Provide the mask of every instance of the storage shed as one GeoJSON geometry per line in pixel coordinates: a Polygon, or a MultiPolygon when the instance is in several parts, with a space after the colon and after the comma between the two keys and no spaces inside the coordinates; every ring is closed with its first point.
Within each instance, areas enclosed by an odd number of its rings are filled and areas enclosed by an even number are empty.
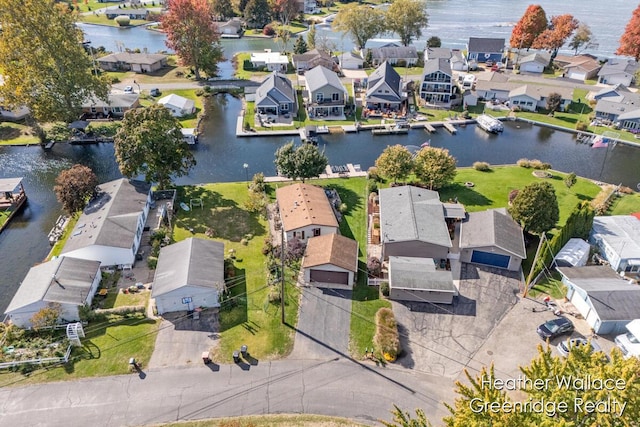
{"type": "Polygon", "coordinates": [[[585,266],[588,261],[591,245],[582,239],[576,238],[570,239],[556,256],[554,260],[557,267],[576,267],[585,266]]]}

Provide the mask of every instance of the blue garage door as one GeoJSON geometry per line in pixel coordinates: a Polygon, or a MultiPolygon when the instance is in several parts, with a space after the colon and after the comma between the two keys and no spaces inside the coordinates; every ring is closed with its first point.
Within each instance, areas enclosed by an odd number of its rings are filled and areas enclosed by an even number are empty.
{"type": "Polygon", "coordinates": [[[472,254],[471,262],[474,263],[483,264],[491,266],[503,268],[507,268],[509,264],[510,257],[502,254],[497,254],[474,250],[472,254]]]}

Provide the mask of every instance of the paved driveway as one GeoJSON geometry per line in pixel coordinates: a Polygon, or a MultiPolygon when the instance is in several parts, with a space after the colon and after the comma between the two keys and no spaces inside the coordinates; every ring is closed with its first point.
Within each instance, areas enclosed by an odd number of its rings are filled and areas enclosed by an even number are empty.
{"type": "Polygon", "coordinates": [[[457,376],[469,363],[472,358],[504,316],[518,302],[519,275],[497,269],[479,267],[471,264],[461,264],[460,296],[453,305],[406,302],[393,302],[393,309],[397,319],[402,337],[401,341],[404,351],[397,363],[405,367],[436,375],[440,375],[452,378],[457,376]]]}
{"type": "Polygon", "coordinates": [[[351,291],[312,287],[302,287],[299,316],[293,352],[289,358],[296,359],[317,359],[332,358],[343,355],[348,355],[348,350],[351,310],[351,291]]]}

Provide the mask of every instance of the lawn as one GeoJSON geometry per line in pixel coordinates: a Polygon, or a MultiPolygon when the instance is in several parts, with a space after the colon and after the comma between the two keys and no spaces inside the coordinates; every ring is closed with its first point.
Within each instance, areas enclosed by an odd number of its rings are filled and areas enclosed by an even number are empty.
{"type": "Polygon", "coordinates": [[[531,297],[536,298],[542,295],[548,295],[555,299],[560,299],[566,296],[567,288],[561,281],[561,274],[554,270],[551,277],[543,277],[530,289],[529,294],[531,297]]]}
{"type": "Polygon", "coordinates": [[[3,211],[1,212],[0,213],[0,227],[2,227],[6,221],[9,216],[9,214],[12,212],[8,211],[3,211]]]}
{"type": "Polygon", "coordinates": [[[47,260],[51,259],[55,256],[59,256],[63,249],[65,244],[76,224],[79,218],[79,214],[76,214],[71,217],[62,235],[58,241],[54,245],[48,255],[47,260]]]}
{"type": "Polygon", "coordinates": [[[18,123],[4,122],[0,124],[0,145],[23,145],[38,144],[39,140],[37,136],[33,134],[32,129],[28,126],[18,123]]]}
{"type": "MultiPolygon", "coordinates": [[[[116,1],[100,2],[97,0],[82,0],[75,2],[74,6],[75,6],[79,12],[95,11],[99,9],[103,9],[109,7],[116,7],[123,4],[121,1],[116,1]]],[[[161,7],[160,2],[144,3],[142,7],[152,8],[156,7],[161,7]]],[[[70,0],[68,3],[72,3],[70,0]]]]}
{"type": "Polygon", "coordinates": [[[181,83],[195,81],[191,75],[189,67],[179,65],[177,55],[168,55],[167,61],[167,65],[161,69],[153,72],[145,73],[136,73],[132,71],[114,71],[104,72],[112,82],[134,81],[139,84],[152,84],[181,83]]]}
{"type": "Polygon", "coordinates": [[[174,94],[193,100],[195,104],[196,112],[193,114],[186,116],[180,118],[180,122],[184,128],[195,128],[197,124],[199,115],[202,110],[203,112],[203,105],[202,96],[197,96],[196,93],[197,90],[191,89],[177,89],[173,90],[162,91],[160,98],[164,97],[170,94],[174,94]]]}
{"type": "Polygon", "coordinates": [[[627,215],[633,213],[640,212],[640,193],[635,193],[631,194],[625,194],[615,198],[610,208],[608,213],[611,215],[627,215]]]}
{"type": "Polygon", "coordinates": [[[155,425],[158,427],[211,427],[215,426],[222,427],[275,427],[286,426],[309,427],[364,427],[364,425],[351,420],[342,418],[307,414],[299,414],[293,415],[279,414],[275,415],[245,416],[233,418],[213,419],[194,421],[182,421],[175,423],[161,424],[155,425]]]}
{"type": "Polygon", "coordinates": [[[107,296],[100,304],[100,308],[106,309],[130,306],[136,306],[147,305],[150,298],[151,291],[147,290],[143,290],[133,293],[125,293],[121,290],[116,288],[117,289],[109,289],[107,296]]]}
{"type": "MultiPolygon", "coordinates": [[[[83,23],[103,25],[108,26],[119,27],[114,18],[109,20],[105,14],[90,14],[88,15],[82,15],[78,17],[78,21],[83,23]]],[[[137,26],[146,24],[152,21],[150,21],[139,19],[131,19],[129,25],[129,27],[137,26]]]]}

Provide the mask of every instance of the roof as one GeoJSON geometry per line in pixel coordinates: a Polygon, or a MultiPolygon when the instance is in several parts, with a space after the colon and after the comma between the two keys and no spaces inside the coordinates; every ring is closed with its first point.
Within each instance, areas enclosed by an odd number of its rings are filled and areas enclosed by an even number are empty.
{"type": "Polygon", "coordinates": [[[400,39],[375,38],[374,38],[365,41],[364,50],[378,48],[383,47],[398,46],[402,46],[402,43],[400,39]]]}
{"type": "Polygon", "coordinates": [[[562,65],[566,69],[577,68],[582,70],[586,72],[591,72],[600,69],[601,65],[597,58],[592,57],[588,55],[569,56],[563,55],[557,55],[554,60],[556,62],[562,65]]]}
{"type": "Polygon", "coordinates": [[[610,267],[604,266],[585,266],[587,267],[558,268],[562,275],[566,277],[573,285],[582,289],[587,293],[592,304],[601,320],[629,320],[640,318],[640,287],[630,283],[617,275],[610,267]]]}
{"type": "Polygon", "coordinates": [[[451,59],[453,54],[452,49],[448,48],[427,47],[425,50],[425,60],[437,59],[441,58],[446,59],[451,59]]]}
{"type": "Polygon", "coordinates": [[[224,285],[224,244],[216,241],[193,237],[161,248],[157,263],[152,291],[153,298],[166,294],[183,287],[192,286],[220,290],[224,285]]]}
{"type": "Polygon", "coordinates": [[[331,264],[353,272],[357,272],[358,254],[358,243],[354,240],[335,233],[333,234],[327,234],[311,238],[307,241],[307,245],[302,265],[303,269],[321,265],[331,264]]]}
{"type": "Polygon", "coordinates": [[[614,87],[606,86],[601,89],[594,95],[594,99],[599,99],[606,96],[610,98],[614,97],[622,99],[626,96],[633,93],[628,88],[628,87],[622,84],[616,84],[614,87]]]}
{"type": "Polygon", "coordinates": [[[483,38],[469,37],[468,49],[469,53],[475,52],[492,53],[503,53],[505,46],[505,38],[483,38]]]}
{"type": "Polygon", "coordinates": [[[548,66],[550,59],[550,55],[546,53],[536,52],[533,53],[522,58],[519,62],[520,64],[524,64],[532,62],[534,62],[544,66],[548,66]]]}
{"type": "Polygon", "coordinates": [[[589,243],[579,238],[571,238],[563,247],[554,258],[555,261],[558,266],[581,266],[586,264],[591,248],[589,243]]]}
{"type": "Polygon", "coordinates": [[[363,58],[359,55],[357,53],[351,52],[345,52],[337,56],[340,62],[347,61],[355,61],[359,63],[360,63],[364,62],[363,58]]]}
{"type": "Polygon", "coordinates": [[[347,92],[336,73],[320,65],[318,65],[305,73],[306,84],[309,91],[314,92],[326,86],[330,86],[340,91],[347,92]]]}
{"type": "Polygon", "coordinates": [[[621,215],[617,216],[596,216],[593,222],[592,233],[594,238],[603,240],[622,259],[640,259],[640,220],[632,215],[621,215]]]}
{"type": "Polygon", "coordinates": [[[69,257],[60,257],[33,267],[29,270],[5,312],[9,313],[40,301],[55,303],[76,305],[80,306],[85,303],[96,275],[100,274],[100,262],[69,257]]]}
{"type": "Polygon", "coordinates": [[[250,55],[250,62],[263,62],[266,64],[288,64],[289,61],[287,56],[279,52],[273,52],[269,49],[265,49],[265,51],[261,52],[252,52],[250,55]]]}
{"type": "Polygon", "coordinates": [[[445,220],[443,207],[437,192],[413,186],[399,186],[379,190],[381,231],[383,243],[410,241],[416,240],[446,247],[452,247],[448,229],[445,220]]]}
{"type": "Polygon", "coordinates": [[[453,277],[451,271],[443,270],[437,270],[435,262],[432,258],[404,257],[399,256],[389,256],[389,284],[391,288],[400,289],[458,292],[453,282],[453,277]]]}
{"type": "Polygon", "coordinates": [[[486,211],[469,213],[467,220],[462,222],[460,232],[460,248],[470,248],[494,246],[515,256],[521,259],[526,259],[526,251],[522,229],[505,211],[498,209],[491,209],[486,211]]]}
{"type": "Polygon", "coordinates": [[[23,179],[23,177],[18,177],[14,178],[6,178],[0,179],[0,192],[12,192],[19,186],[23,179]]]}
{"type": "Polygon", "coordinates": [[[304,183],[296,184],[280,187],[276,191],[276,197],[284,230],[289,231],[312,225],[319,225],[338,228],[338,223],[333,210],[323,188],[304,183]]]}
{"type": "Polygon", "coordinates": [[[90,98],[82,104],[83,108],[88,108],[93,107],[97,108],[110,107],[115,107],[130,108],[138,102],[139,98],[139,94],[121,94],[123,93],[114,94],[110,93],[106,102],[102,100],[95,97],[90,98]]]}
{"type": "Polygon", "coordinates": [[[195,104],[193,100],[175,94],[171,94],[159,99],[157,103],[165,106],[169,105],[182,110],[190,110],[194,108],[195,104]]]}
{"type": "Polygon", "coordinates": [[[640,96],[632,93],[624,96],[614,97],[604,97],[599,99],[596,104],[595,109],[596,113],[603,113],[619,115],[640,109],[640,96]]]}
{"type": "Polygon", "coordinates": [[[167,59],[167,55],[161,54],[138,53],[128,52],[118,52],[116,53],[110,54],[97,59],[98,62],[104,62],[115,63],[122,62],[132,64],[143,64],[150,65],[167,59]]]}
{"type": "Polygon", "coordinates": [[[463,204],[457,203],[442,203],[444,211],[444,217],[448,219],[462,219],[466,218],[466,212],[463,204]]]}
{"type": "Polygon", "coordinates": [[[292,60],[294,63],[299,62],[308,62],[315,59],[321,58],[333,62],[330,55],[326,52],[316,48],[302,54],[296,54],[292,55],[292,60]]]}
{"type": "Polygon", "coordinates": [[[388,101],[394,101],[398,102],[401,101],[401,79],[399,75],[388,62],[384,61],[368,78],[366,96],[366,98],[373,97],[388,101]],[[386,83],[392,91],[392,93],[388,95],[379,94],[375,93],[379,88],[386,83]]]}
{"type": "Polygon", "coordinates": [[[452,72],[450,63],[448,59],[439,58],[437,59],[430,59],[425,61],[422,75],[425,76],[439,71],[451,77],[452,72]]]}
{"type": "Polygon", "coordinates": [[[276,106],[283,102],[290,102],[295,103],[295,93],[292,82],[284,75],[278,72],[274,72],[266,78],[256,91],[255,105],[263,105],[268,104],[276,106]]]}
{"type": "Polygon", "coordinates": [[[122,178],[99,185],[99,191],[96,197],[91,199],[81,215],[71,235],[68,239],[63,249],[62,254],[92,245],[98,245],[130,249],[133,245],[137,231],[139,217],[145,208],[151,185],[140,181],[129,180],[122,178]]]}
{"type": "Polygon", "coordinates": [[[509,97],[525,95],[537,101],[547,97],[553,93],[557,93],[561,96],[562,100],[571,100],[573,97],[573,88],[568,88],[556,86],[548,86],[525,84],[513,89],[509,93],[509,97]]]}
{"type": "Polygon", "coordinates": [[[373,59],[379,59],[383,60],[392,59],[418,59],[417,49],[413,46],[383,46],[385,47],[370,48],[372,55],[373,59]]]}
{"type": "Polygon", "coordinates": [[[598,76],[607,76],[619,74],[628,74],[633,75],[638,69],[638,64],[635,60],[631,59],[610,58],[602,67],[598,73],[598,76]]]}

